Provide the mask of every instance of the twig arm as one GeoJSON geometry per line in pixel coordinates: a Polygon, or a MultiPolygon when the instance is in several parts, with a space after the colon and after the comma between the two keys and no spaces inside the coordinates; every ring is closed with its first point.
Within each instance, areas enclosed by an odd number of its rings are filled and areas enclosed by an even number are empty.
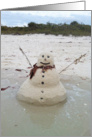
{"type": "Polygon", "coordinates": [[[21,47],[19,47],[19,48],[22,53],[26,58],[30,66],[32,67],[32,66],[28,58],[21,47]]]}
{"type": "Polygon", "coordinates": [[[86,56],[86,53],[80,56],[80,57],[76,59],[70,64],[62,70],[59,72],[59,74],[64,71],[66,71],[66,69],[70,67],[72,64],[76,64],[79,63],[80,59],[86,56]]]}

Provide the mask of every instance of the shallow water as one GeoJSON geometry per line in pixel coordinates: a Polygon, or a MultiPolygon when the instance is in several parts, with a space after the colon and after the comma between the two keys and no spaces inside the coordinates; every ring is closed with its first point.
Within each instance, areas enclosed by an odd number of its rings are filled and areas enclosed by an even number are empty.
{"type": "Polygon", "coordinates": [[[16,97],[16,94],[19,88],[22,83],[26,78],[27,73],[24,71],[20,72],[13,70],[7,69],[9,70],[2,70],[2,82],[1,87],[4,87],[11,86],[11,87],[1,92],[1,122],[2,136],[80,136],[91,135],[90,126],[91,117],[90,119],[91,107],[91,95],[90,80],[82,80],[81,78],[72,76],[61,75],[61,80],[65,87],[67,92],[67,98],[68,99],[63,102],[53,106],[36,106],[22,102],[18,101],[16,97]],[[22,76],[26,77],[24,78],[20,77],[22,76]]]}

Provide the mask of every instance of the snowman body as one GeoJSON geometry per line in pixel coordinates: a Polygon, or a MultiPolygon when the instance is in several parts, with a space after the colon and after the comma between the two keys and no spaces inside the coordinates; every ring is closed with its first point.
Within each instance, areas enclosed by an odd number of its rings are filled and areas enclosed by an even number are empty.
{"type": "MultiPolygon", "coordinates": [[[[53,105],[62,101],[65,100],[66,96],[66,92],[61,82],[60,81],[58,74],[59,73],[57,73],[55,68],[50,69],[46,69],[46,70],[42,68],[41,68],[37,69],[37,70],[35,74],[31,79],[29,78],[24,82],[20,88],[19,92],[18,93],[18,98],[21,100],[31,103],[38,105],[53,105]]],[[[37,66],[41,65],[41,63],[40,65],[38,60],[37,66]]],[[[51,63],[49,60],[50,64],[51,66],[51,63]]],[[[42,66],[44,67],[43,63],[42,66]]],[[[50,55],[49,55],[50,57],[52,56],[50,55]]],[[[45,54],[47,55],[46,52],[45,54]]],[[[53,66],[53,63],[52,64],[53,66]]]]}

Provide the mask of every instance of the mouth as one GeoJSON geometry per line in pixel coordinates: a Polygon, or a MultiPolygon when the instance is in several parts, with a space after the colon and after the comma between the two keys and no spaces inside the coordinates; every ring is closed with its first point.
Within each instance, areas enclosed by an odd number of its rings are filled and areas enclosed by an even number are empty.
{"type": "Polygon", "coordinates": [[[46,65],[50,64],[51,63],[46,63],[40,62],[41,64],[46,65]]]}

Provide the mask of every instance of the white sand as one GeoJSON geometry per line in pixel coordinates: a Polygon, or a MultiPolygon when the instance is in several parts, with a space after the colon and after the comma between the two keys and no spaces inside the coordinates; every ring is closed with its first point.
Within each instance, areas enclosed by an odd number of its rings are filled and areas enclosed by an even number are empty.
{"type": "Polygon", "coordinates": [[[56,36],[52,35],[36,34],[28,35],[2,35],[1,38],[1,65],[2,69],[5,68],[12,68],[16,69],[21,68],[19,69],[24,69],[29,70],[26,68],[30,66],[29,65],[26,59],[23,55],[19,49],[19,45],[23,49],[30,61],[32,65],[36,63],[38,55],[43,51],[51,51],[53,54],[57,71],[58,71],[58,73],[63,69],[70,64],[77,58],[86,53],[87,55],[80,60],[82,61],[75,65],[75,64],[70,66],[66,71],[62,72],[62,74],[71,75],[75,75],[79,76],[83,78],[87,78],[91,79],[91,37],[87,36],[80,37],[68,36],[61,36],[63,35],[56,36]]]}

